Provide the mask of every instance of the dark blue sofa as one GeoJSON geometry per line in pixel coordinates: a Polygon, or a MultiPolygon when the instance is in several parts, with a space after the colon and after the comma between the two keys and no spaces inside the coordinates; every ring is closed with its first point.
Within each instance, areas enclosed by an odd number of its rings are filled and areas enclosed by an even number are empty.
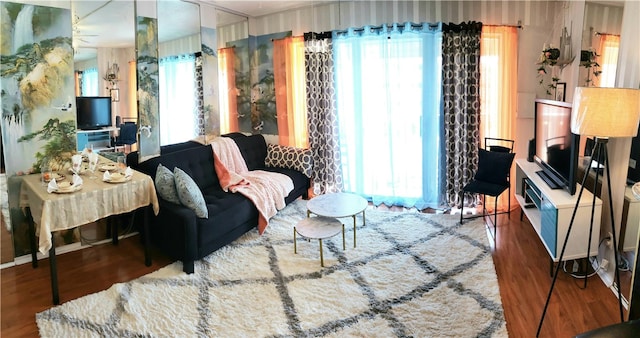
{"type": "MultiPolygon", "coordinates": [[[[214,167],[213,153],[210,145],[202,145],[196,142],[187,142],[179,144],[163,147],[161,155],[137,164],[137,154],[130,153],[126,161],[133,169],[149,174],[153,179],[159,163],[171,170],[178,167],[191,176],[203,193],[207,206],[209,218],[197,218],[195,212],[187,207],[166,201],[159,197],[160,210],[158,216],[153,216],[148,229],[151,243],[172,258],[183,261],[183,272],[194,273],[194,262],[233,241],[245,233],[257,227],[258,221],[258,211],[251,201],[242,195],[224,192],[221,188],[214,167]]],[[[283,168],[265,168],[265,161],[267,150],[267,145],[262,135],[245,136],[239,133],[223,135],[232,138],[238,146],[249,170],[263,170],[282,173],[293,179],[294,188],[284,201],[288,204],[300,197],[307,199],[311,180],[299,171],[283,168]]]]}

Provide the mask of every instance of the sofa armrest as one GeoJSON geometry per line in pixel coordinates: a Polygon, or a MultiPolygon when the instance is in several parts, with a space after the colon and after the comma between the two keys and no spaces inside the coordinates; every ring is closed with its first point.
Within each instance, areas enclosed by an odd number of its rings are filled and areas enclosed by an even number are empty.
{"type": "Polygon", "coordinates": [[[197,239],[198,235],[197,230],[197,218],[195,212],[187,207],[169,202],[159,198],[160,206],[160,211],[155,220],[155,224],[150,225],[149,230],[152,234],[154,231],[153,226],[158,227],[156,236],[151,237],[163,243],[157,243],[162,247],[168,249],[171,254],[185,263],[189,261],[193,262],[197,257],[197,239]]]}

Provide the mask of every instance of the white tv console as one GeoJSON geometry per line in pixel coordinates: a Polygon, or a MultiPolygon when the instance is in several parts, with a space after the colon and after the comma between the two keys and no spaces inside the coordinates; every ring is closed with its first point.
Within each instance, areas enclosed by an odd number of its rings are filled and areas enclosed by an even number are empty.
{"type": "Polygon", "coordinates": [[[77,138],[77,150],[82,151],[85,147],[89,143],[93,145],[95,151],[112,150],[111,143],[111,138],[115,136],[116,132],[120,129],[117,127],[107,127],[103,128],[94,130],[82,130],[78,129],[76,132],[77,138]]]}
{"type": "MultiPolygon", "coordinates": [[[[576,193],[571,196],[567,191],[560,189],[552,189],[535,173],[543,169],[537,163],[529,162],[524,159],[516,159],[516,198],[522,209],[537,233],[551,258],[552,262],[558,262],[580,190],[580,184],[577,185],[576,193]]],[[[587,245],[589,241],[589,235],[593,194],[586,189],[584,189],[580,200],[564,255],[563,260],[577,259],[597,255],[600,235],[600,224],[602,208],[602,201],[597,197],[593,217],[593,228],[589,255],[587,255],[587,245]]]]}

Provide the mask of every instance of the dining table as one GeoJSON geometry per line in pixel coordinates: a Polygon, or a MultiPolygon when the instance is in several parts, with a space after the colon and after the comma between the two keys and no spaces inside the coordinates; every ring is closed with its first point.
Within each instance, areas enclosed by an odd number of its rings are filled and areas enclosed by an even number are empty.
{"type": "MultiPolygon", "coordinates": [[[[113,161],[101,156],[97,168],[93,173],[88,170],[81,171],[75,179],[71,171],[51,172],[49,179],[55,179],[59,189],[53,189],[41,174],[25,175],[22,180],[20,194],[20,206],[25,212],[29,225],[30,244],[33,268],[37,268],[37,253],[48,254],[51,274],[52,299],[54,304],[59,304],[59,299],[54,232],[76,228],[111,216],[123,214],[143,209],[143,232],[148,233],[150,209],[157,215],[159,211],[159,204],[153,179],[148,175],[127,167],[125,176],[123,170],[118,168],[113,161]]],[[[143,236],[144,246],[145,266],[151,266],[148,236],[143,236]]],[[[112,229],[112,241],[114,245],[118,242],[117,230],[112,229]]]]}

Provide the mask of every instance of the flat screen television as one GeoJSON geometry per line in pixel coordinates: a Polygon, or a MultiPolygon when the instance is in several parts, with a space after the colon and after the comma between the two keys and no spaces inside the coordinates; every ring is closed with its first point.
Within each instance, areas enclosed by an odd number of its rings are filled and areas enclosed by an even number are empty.
{"type": "Polygon", "coordinates": [[[553,189],[564,189],[572,195],[576,193],[576,186],[578,162],[578,157],[580,153],[580,139],[579,135],[571,133],[571,104],[557,101],[537,99],[535,103],[535,116],[534,120],[535,128],[535,150],[534,159],[542,169],[537,174],[553,189]]]}
{"type": "Polygon", "coordinates": [[[83,130],[94,130],[112,126],[112,114],[111,97],[85,96],[76,97],[77,128],[83,130]]]}

